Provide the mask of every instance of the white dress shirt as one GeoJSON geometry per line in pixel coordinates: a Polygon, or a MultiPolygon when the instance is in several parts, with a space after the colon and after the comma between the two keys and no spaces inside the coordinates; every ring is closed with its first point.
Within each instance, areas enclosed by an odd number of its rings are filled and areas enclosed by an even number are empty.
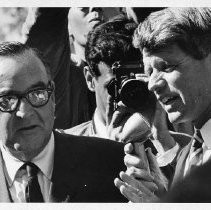
{"type": "MultiPolygon", "coordinates": [[[[4,162],[4,170],[5,174],[8,184],[10,193],[12,198],[14,202],[26,202],[25,195],[25,189],[27,182],[26,183],[27,177],[26,170],[22,169],[23,170],[19,170],[19,169],[24,163],[10,154],[2,145],[1,149],[4,162]]],[[[51,178],[53,170],[54,156],[54,136],[52,132],[50,139],[48,143],[41,153],[38,154],[32,161],[35,165],[39,167],[40,171],[38,173],[38,180],[43,197],[43,198],[46,203],[49,199],[49,193],[51,182],[51,178]]]]}
{"type": "MultiPolygon", "coordinates": [[[[210,158],[211,160],[211,119],[207,121],[200,130],[203,140],[204,141],[202,145],[202,149],[203,153],[202,154],[202,160],[198,160],[200,161],[200,164],[197,165],[203,164],[206,163],[210,158]]],[[[184,173],[184,177],[187,173],[187,171],[189,167],[189,162],[190,154],[189,154],[187,159],[186,160],[184,173]]]]}

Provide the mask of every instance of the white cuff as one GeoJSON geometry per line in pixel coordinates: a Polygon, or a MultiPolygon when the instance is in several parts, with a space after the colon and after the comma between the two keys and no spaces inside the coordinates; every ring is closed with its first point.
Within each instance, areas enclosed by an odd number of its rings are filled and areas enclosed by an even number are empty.
{"type": "Polygon", "coordinates": [[[162,154],[159,154],[159,152],[156,156],[156,157],[159,167],[162,167],[167,165],[173,161],[176,156],[179,149],[179,146],[177,142],[176,141],[176,145],[172,148],[168,150],[162,154]]]}

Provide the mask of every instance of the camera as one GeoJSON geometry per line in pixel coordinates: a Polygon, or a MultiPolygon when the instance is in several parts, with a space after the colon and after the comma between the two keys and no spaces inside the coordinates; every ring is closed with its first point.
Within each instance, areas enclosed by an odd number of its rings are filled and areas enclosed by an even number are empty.
{"type": "Polygon", "coordinates": [[[156,102],[155,100],[155,96],[149,91],[146,83],[142,81],[136,79],[135,74],[138,74],[143,73],[143,65],[139,62],[128,62],[125,64],[118,61],[114,63],[113,64],[111,68],[115,77],[109,83],[107,87],[108,92],[112,97],[114,101],[114,110],[118,109],[117,108],[117,102],[122,101],[126,106],[131,108],[141,110],[139,111],[144,110],[149,108],[149,106],[154,106],[156,102]]]}

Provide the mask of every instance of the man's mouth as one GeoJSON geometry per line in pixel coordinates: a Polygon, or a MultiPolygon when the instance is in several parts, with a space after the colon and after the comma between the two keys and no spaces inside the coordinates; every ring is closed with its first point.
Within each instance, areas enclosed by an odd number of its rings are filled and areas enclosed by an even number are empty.
{"type": "Polygon", "coordinates": [[[177,99],[179,98],[176,96],[173,96],[169,97],[164,97],[158,100],[162,102],[162,104],[167,105],[171,104],[172,103],[177,99]]]}
{"type": "Polygon", "coordinates": [[[98,24],[102,23],[102,19],[100,18],[96,18],[92,19],[88,22],[93,23],[93,22],[97,24],[98,24]]]}

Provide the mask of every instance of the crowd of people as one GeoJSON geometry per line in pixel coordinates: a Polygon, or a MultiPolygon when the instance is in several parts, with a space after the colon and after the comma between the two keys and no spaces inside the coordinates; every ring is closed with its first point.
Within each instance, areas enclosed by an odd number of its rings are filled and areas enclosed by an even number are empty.
{"type": "Polygon", "coordinates": [[[27,17],[22,27],[23,36],[19,42],[0,42],[0,151],[0,202],[139,202],[211,202],[208,190],[210,186],[211,144],[209,138],[210,129],[211,76],[211,8],[112,8],[80,7],[64,8],[29,8],[27,17]]]}

